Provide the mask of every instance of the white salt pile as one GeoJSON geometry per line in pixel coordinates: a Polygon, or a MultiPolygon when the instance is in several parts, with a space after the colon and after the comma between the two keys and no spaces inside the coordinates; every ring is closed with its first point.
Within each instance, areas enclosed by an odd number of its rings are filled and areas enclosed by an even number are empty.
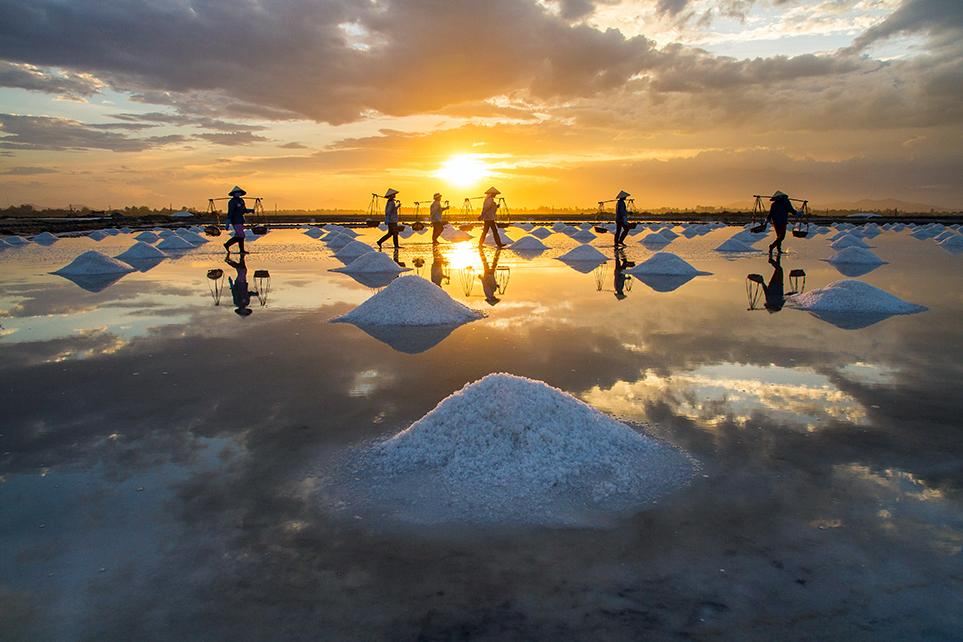
{"type": "MultiPolygon", "coordinates": [[[[932,239],[938,243],[951,237],[956,236],[956,232],[952,230],[945,230],[939,234],[932,239]]],[[[34,237],[35,242],[37,239],[37,237],[34,237]]]]}
{"type": "Polygon", "coordinates": [[[522,230],[527,232],[531,231],[534,227],[534,225],[530,223],[517,223],[519,224],[515,224],[515,227],[522,230]]]}
{"type": "Polygon", "coordinates": [[[338,250],[354,240],[352,237],[337,232],[324,237],[323,241],[331,250],[338,250]]]}
{"type": "Polygon", "coordinates": [[[359,256],[343,267],[333,269],[332,271],[350,274],[396,274],[411,270],[408,268],[402,268],[386,254],[372,251],[359,256]]]}
{"type": "Polygon", "coordinates": [[[673,240],[679,237],[679,234],[675,233],[672,229],[667,227],[663,229],[659,232],[662,236],[669,240],[673,240]]]}
{"type": "Polygon", "coordinates": [[[591,262],[595,263],[608,261],[606,256],[597,249],[587,244],[582,244],[557,258],[561,261],[566,262],[591,262]]]}
{"type": "Polygon", "coordinates": [[[0,250],[5,249],[12,246],[4,240],[2,236],[0,236],[0,250]]]}
{"type": "Polygon", "coordinates": [[[416,232],[409,226],[403,226],[399,233],[399,238],[408,238],[412,236],[416,232]]]}
{"type": "Polygon", "coordinates": [[[831,244],[832,248],[837,250],[851,247],[868,248],[869,246],[860,237],[849,234],[838,239],[831,244]]]}
{"type": "Polygon", "coordinates": [[[132,267],[123,262],[96,251],[90,250],[80,255],[69,264],[53,273],[68,276],[93,276],[117,274],[123,274],[135,271],[132,267]]]}
{"type": "Polygon", "coordinates": [[[862,281],[846,279],[834,282],[824,287],[801,294],[791,296],[787,300],[788,304],[795,308],[815,312],[883,314],[887,315],[910,314],[926,310],[925,307],[904,301],[885,291],[862,281]]]}
{"type": "Polygon", "coordinates": [[[95,241],[100,241],[108,236],[104,231],[100,230],[94,230],[87,235],[89,238],[95,241]]]}
{"type": "Polygon", "coordinates": [[[672,253],[666,252],[660,252],[655,254],[645,261],[628,270],[627,274],[640,275],[683,276],[691,276],[703,274],[708,274],[697,269],[683,259],[672,253]]]}
{"type": "Polygon", "coordinates": [[[3,237],[7,244],[11,246],[18,246],[25,245],[30,243],[30,241],[20,236],[14,235],[10,235],[3,237]]]}
{"type": "Polygon", "coordinates": [[[184,232],[178,233],[178,235],[192,245],[197,246],[205,244],[209,242],[207,239],[191,231],[186,231],[184,232]]]}
{"type": "Polygon", "coordinates": [[[540,239],[545,239],[553,234],[552,230],[545,227],[538,227],[531,232],[531,235],[540,239]]]}
{"type": "Polygon", "coordinates": [[[963,252],[963,236],[955,235],[938,243],[940,247],[952,253],[959,253],[963,252]]]}
{"type": "Polygon", "coordinates": [[[32,237],[32,240],[36,243],[43,245],[50,245],[58,241],[60,238],[46,231],[32,237]]]}
{"type": "Polygon", "coordinates": [[[651,233],[642,238],[640,242],[642,244],[651,247],[663,246],[673,242],[658,232],[651,232],[651,233]]]}
{"type": "Polygon", "coordinates": [[[124,262],[135,261],[140,261],[167,258],[163,252],[151,245],[142,241],[138,241],[124,252],[114,257],[124,262]]]}
{"type": "Polygon", "coordinates": [[[443,290],[429,281],[419,276],[410,275],[400,277],[391,282],[388,286],[345,315],[334,319],[335,322],[347,322],[362,326],[455,326],[482,318],[484,315],[454,300],[443,290]]]}
{"type": "Polygon", "coordinates": [[[741,252],[754,252],[758,251],[757,249],[736,238],[730,238],[715,248],[715,251],[736,253],[741,252]]]}
{"type": "Polygon", "coordinates": [[[159,237],[153,232],[146,231],[139,234],[134,237],[136,240],[141,241],[147,243],[153,243],[157,241],[159,237]]]}
{"type": "Polygon", "coordinates": [[[316,239],[322,236],[325,233],[317,227],[310,227],[303,233],[312,238],[316,239]]]}
{"type": "Polygon", "coordinates": [[[512,244],[510,249],[514,250],[529,251],[539,251],[547,249],[547,246],[534,236],[525,236],[512,244]]]}
{"type": "Polygon", "coordinates": [[[584,243],[589,242],[597,238],[597,236],[587,229],[582,229],[577,232],[571,235],[571,239],[584,243]]]}
{"type": "Polygon", "coordinates": [[[412,523],[444,523],[561,526],[605,526],[620,517],[636,513],[690,482],[698,464],[683,451],[636,431],[562,391],[540,381],[498,372],[469,384],[441,401],[436,407],[405,430],[363,452],[351,477],[363,505],[392,519],[412,523]]]}
{"type": "Polygon", "coordinates": [[[453,227],[449,225],[446,225],[441,234],[441,238],[449,242],[453,243],[467,241],[473,238],[470,234],[462,230],[453,227]]]}
{"type": "Polygon", "coordinates": [[[359,257],[364,254],[374,252],[375,250],[363,242],[355,240],[351,240],[335,252],[334,256],[340,260],[345,261],[359,257]]]}
{"type": "Polygon", "coordinates": [[[196,246],[186,240],[175,234],[170,235],[155,246],[159,249],[167,251],[175,251],[192,249],[196,246]]]}
{"type": "Polygon", "coordinates": [[[842,264],[879,265],[885,263],[880,257],[868,249],[857,247],[848,247],[839,251],[830,258],[828,262],[834,264],[842,264]]]}

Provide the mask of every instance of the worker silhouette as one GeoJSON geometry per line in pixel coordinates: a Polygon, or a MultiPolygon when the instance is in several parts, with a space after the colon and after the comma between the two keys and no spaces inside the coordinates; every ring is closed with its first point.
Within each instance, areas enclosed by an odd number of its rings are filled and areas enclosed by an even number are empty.
{"type": "Polygon", "coordinates": [[[235,276],[228,279],[236,314],[242,317],[249,316],[253,312],[250,308],[251,296],[247,276],[248,271],[245,262],[243,253],[236,262],[229,257],[225,258],[226,263],[236,270],[235,276]]]}
{"type": "Polygon", "coordinates": [[[629,232],[628,213],[626,198],[631,195],[623,190],[617,195],[616,212],[616,227],[614,243],[616,248],[625,246],[625,239],[629,232]]]}
{"type": "Polygon", "coordinates": [[[787,194],[777,190],[770,199],[771,203],[769,214],[767,215],[766,222],[772,222],[776,237],[773,243],[769,245],[769,254],[772,255],[774,248],[780,255],[782,252],[782,241],[784,240],[788,223],[789,214],[798,215],[798,212],[793,207],[787,194]]]}
{"type": "Polygon", "coordinates": [[[615,253],[614,284],[615,297],[619,300],[624,300],[627,296],[625,289],[626,281],[631,278],[629,275],[625,274],[625,270],[632,265],[626,258],[624,251],[617,249],[615,253]]]}
{"type": "Polygon", "coordinates": [[[441,203],[442,193],[434,193],[433,200],[430,206],[430,219],[432,227],[432,244],[436,246],[439,242],[439,238],[444,228],[443,213],[450,208],[447,205],[443,207],[441,203]]]}
{"type": "Polygon", "coordinates": [[[479,248],[483,247],[488,231],[491,230],[497,248],[501,248],[505,245],[501,241],[496,223],[496,217],[497,211],[500,206],[494,199],[501,192],[494,187],[490,187],[485,193],[486,195],[479,218],[484,224],[483,230],[479,242],[479,248]]]}
{"type": "Polygon", "coordinates": [[[774,259],[771,254],[768,260],[773,267],[773,273],[767,285],[762,283],[765,299],[764,307],[768,312],[773,313],[781,311],[785,303],[784,273],[781,263],[781,254],[777,253],[774,259]]]}
{"type": "Polygon", "coordinates": [[[385,208],[385,223],[388,228],[386,234],[377,241],[378,248],[381,249],[384,242],[390,238],[393,239],[394,248],[399,248],[399,217],[400,203],[396,198],[399,192],[395,189],[389,188],[386,192],[384,198],[386,199],[385,208]]]}
{"type": "Polygon", "coordinates": [[[494,253],[491,265],[489,265],[484,249],[480,249],[479,251],[483,267],[483,274],[478,277],[481,280],[486,302],[493,307],[501,300],[496,296],[498,288],[496,276],[497,265],[500,253],[500,246],[494,253]]]}
{"type": "Polygon", "coordinates": [[[223,244],[228,254],[230,254],[230,246],[236,243],[239,245],[239,251],[241,255],[247,254],[244,244],[245,237],[244,218],[245,214],[254,212],[252,208],[247,208],[245,202],[242,198],[247,192],[238,186],[236,186],[227,194],[232,197],[228,203],[227,212],[227,227],[229,230],[233,227],[234,233],[233,237],[223,244]]]}
{"type": "Polygon", "coordinates": [[[436,245],[433,248],[433,259],[430,272],[431,281],[440,288],[444,282],[449,282],[449,279],[446,275],[446,271],[447,262],[440,247],[436,245]]]}

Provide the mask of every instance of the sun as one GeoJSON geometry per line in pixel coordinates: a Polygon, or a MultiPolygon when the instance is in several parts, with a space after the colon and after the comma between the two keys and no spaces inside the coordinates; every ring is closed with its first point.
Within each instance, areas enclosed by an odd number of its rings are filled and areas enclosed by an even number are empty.
{"type": "Polygon", "coordinates": [[[459,187],[470,187],[476,185],[488,176],[488,168],[485,162],[476,156],[469,154],[459,154],[448,158],[434,175],[450,184],[459,187]]]}

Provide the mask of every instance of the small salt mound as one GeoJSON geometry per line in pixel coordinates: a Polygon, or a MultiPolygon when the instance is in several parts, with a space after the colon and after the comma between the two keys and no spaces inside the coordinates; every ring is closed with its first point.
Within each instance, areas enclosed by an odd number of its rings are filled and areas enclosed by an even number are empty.
{"type": "Polygon", "coordinates": [[[525,236],[512,244],[510,249],[514,250],[531,251],[539,251],[547,249],[547,246],[534,236],[525,236]]]}
{"type": "Polygon", "coordinates": [[[473,237],[469,233],[451,226],[445,226],[441,234],[441,238],[449,242],[454,243],[471,240],[473,237]]]}
{"type": "MultiPolygon", "coordinates": [[[[938,235],[932,238],[938,243],[951,237],[956,236],[956,232],[949,230],[945,230],[938,235]]],[[[34,237],[35,242],[37,239],[37,237],[34,237]]]]}
{"type": "Polygon", "coordinates": [[[36,235],[31,239],[36,243],[43,245],[50,245],[58,241],[60,239],[58,237],[46,231],[36,235]]]}
{"type": "Polygon", "coordinates": [[[649,247],[654,247],[663,246],[671,243],[672,241],[661,234],[657,232],[652,232],[641,239],[640,243],[649,247]]]}
{"type": "Polygon", "coordinates": [[[715,248],[715,251],[722,252],[730,252],[734,253],[743,252],[755,252],[759,250],[735,238],[730,238],[715,248]]]}
{"type": "Polygon", "coordinates": [[[593,262],[595,263],[608,261],[606,256],[597,249],[587,244],[582,244],[557,258],[564,262],[593,262]]]}
{"type": "Polygon", "coordinates": [[[664,237],[669,240],[673,240],[679,237],[679,234],[676,233],[669,228],[663,228],[659,233],[664,237]]]}
{"type": "Polygon", "coordinates": [[[325,233],[317,227],[310,227],[303,233],[312,238],[316,239],[322,236],[325,233]]]}
{"type": "Polygon", "coordinates": [[[136,240],[141,241],[147,243],[153,243],[157,241],[159,237],[153,232],[146,231],[139,234],[134,237],[136,240]]]}
{"type": "Polygon", "coordinates": [[[340,260],[345,261],[349,261],[358,257],[364,254],[370,253],[375,251],[372,247],[360,241],[352,240],[336,251],[334,256],[340,260]]]}
{"type": "Polygon", "coordinates": [[[538,227],[531,232],[531,236],[533,236],[543,240],[552,235],[553,231],[545,227],[538,227]]]}
{"type": "Polygon", "coordinates": [[[352,238],[359,236],[357,232],[350,228],[338,225],[333,226],[329,226],[334,228],[338,232],[342,234],[346,235],[352,238]]]}
{"type": "Polygon", "coordinates": [[[186,240],[175,234],[172,234],[158,243],[156,247],[161,250],[174,251],[193,249],[195,246],[186,240]]]}
{"type": "Polygon", "coordinates": [[[113,236],[120,234],[120,230],[116,228],[108,228],[103,231],[108,235],[113,236]]]}
{"type": "Polygon", "coordinates": [[[592,241],[598,237],[587,229],[583,229],[571,235],[571,238],[582,243],[586,243],[592,241]]]}
{"type": "Polygon", "coordinates": [[[8,245],[14,246],[18,246],[25,245],[30,243],[30,241],[20,236],[13,235],[3,237],[8,245]]]}
{"type": "Polygon", "coordinates": [[[415,232],[410,226],[406,226],[401,229],[399,233],[399,237],[404,238],[408,238],[415,234],[415,232]]]}
{"type": "Polygon", "coordinates": [[[96,230],[91,232],[86,236],[91,239],[95,241],[100,241],[109,236],[104,232],[100,230],[96,230]]]}
{"type": "Polygon", "coordinates": [[[565,234],[571,236],[579,231],[578,228],[568,225],[563,224],[561,228],[554,230],[559,233],[565,234]]]}
{"type": "Polygon", "coordinates": [[[683,259],[672,253],[666,252],[658,252],[648,259],[627,271],[628,274],[639,275],[689,276],[704,274],[708,274],[698,270],[683,259]]]}
{"type": "Polygon", "coordinates": [[[391,282],[385,289],[373,296],[350,312],[333,320],[337,322],[346,322],[361,326],[455,326],[482,318],[484,315],[454,300],[443,290],[429,281],[419,276],[410,275],[400,277],[391,282]]]}
{"type": "Polygon", "coordinates": [[[134,271],[132,267],[123,262],[105,255],[99,252],[91,250],[83,253],[67,265],[57,270],[54,274],[69,276],[90,276],[128,273],[134,271]]]}
{"type": "Polygon", "coordinates": [[[560,222],[556,222],[558,223],[553,224],[552,228],[553,232],[564,232],[569,226],[560,222]]]}
{"type": "Polygon", "coordinates": [[[387,224],[383,223],[380,223],[377,227],[381,232],[387,231],[388,227],[387,224]]]}
{"type": "Polygon", "coordinates": [[[939,243],[940,247],[952,253],[959,253],[963,252],[963,236],[958,235],[954,235],[940,242],[939,243]]]}
{"type": "Polygon", "coordinates": [[[534,229],[534,225],[530,223],[518,223],[520,224],[515,224],[515,227],[524,231],[529,232],[534,229]]]}
{"type": "Polygon", "coordinates": [[[903,314],[910,314],[926,310],[926,307],[907,302],[867,283],[856,280],[840,280],[818,289],[789,297],[787,301],[794,308],[816,312],[882,314],[888,315],[903,314]]]}
{"type": "Polygon", "coordinates": [[[613,518],[636,513],[689,482],[698,464],[684,452],[636,431],[570,395],[543,382],[498,372],[468,385],[441,401],[436,407],[405,430],[367,450],[354,474],[374,510],[387,510],[387,518],[417,523],[474,523],[560,526],[608,524],[613,518]]]}
{"type": "Polygon", "coordinates": [[[584,230],[588,230],[592,228],[594,224],[590,223],[582,223],[575,226],[579,229],[584,230]]]}
{"type": "MultiPolygon", "coordinates": [[[[498,232],[500,240],[503,245],[509,245],[515,242],[503,229],[499,228],[498,232]]],[[[487,233],[485,241],[485,245],[492,247],[494,247],[496,244],[494,240],[494,236],[490,233],[487,233]]]]}
{"type": "Polygon", "coordinates": [[[151,245],[141,241],[138,241],[124,252],[114,257],[122,261],[132,261],[130,260],[141,261],[147,259],[162,259],[167,257],[163,252],[151,245]]]}
{"type": "Polygon", "coordinates": [[[339,250],[349,243],[355,242],[352,237],[342,234],[338,234],[332,238],[331,236],[325,238],[325,241],[329,249],[336,251],[339,250]]]}
{"type": "Polygon", "coordinates": [[[932,238],[938,235],[941,231],[929,228],[923,228],[916,231],[911,235],[918,240],[924,240],[932,238]]]}
{"type": "Polygon", "coordinates": [[[870,247],[861,238],[852,235],[848,235],[838,239],[831,244],[832,248],[837,250],[851,247],[866,248],[870,247]]]}
{"type": "Polygon", "coordinates": [[[12,246],[6,242],[3,238],[4,237],[0,236],[0,249],[5,249],[7,248],[12,246]]]}
{"type": "Polygon", "coordinates": [[[835,264],[879,265],[885,263],[882,259],[870,250],[858,247],[848,247],[839,251],[830,258],[827,262],[835,264]]]}
{"type": "Polygon", "coordinates": [[[333,269],[332,271],[350,274],[396,274],[410,270],[400,266],[387,255],[379,252],[373,252],[364,253],[356,258],[347,265],[343,267],[333,269]]]}
{"type": "Polygon", "coordinates": [[[186,231],[178,234],[178,235],[192,245],[197,246],[205,244],[209,242],[207,239],[191,231],[186,231]]]}

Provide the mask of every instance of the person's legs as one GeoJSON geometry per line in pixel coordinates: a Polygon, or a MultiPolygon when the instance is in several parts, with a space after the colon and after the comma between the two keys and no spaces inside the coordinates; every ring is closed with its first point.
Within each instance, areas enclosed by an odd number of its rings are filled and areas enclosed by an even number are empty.
{"type": "Polygon", "coordinates": [[[230,253],[230,247],[239,240],[235,237],[231,237],[228,241],[223,244],[228,253],[229,255],[230,253]]]}
{"type": "Polygon", "coordinates": [[[775,248],[780,254],[782,251],[781,245],[786,233],[786,225],[774,225],[774,229],[776,236],[775,240],[770,244],[769,249],[770,255],[775,248]]]}
{"type": "Polygon", "coordinates": [[[390,230],[393,240],[393,244],[395,249],[399,249],[399,230],[400,226],[397,224],[393,224],[390,226],[390,230]]]}
{"type": "Polygon", "coordinates": [[[393,227],[390,223],[388,226],[388,231],[376,242],[380,250],[384,242],[390,238],[392,234],[392,227],[393,227]]]}
{"type": "Polygon", "coordinates": [[[488,232],[489,228],[489,221],[483,221],[483,231],[481,236],[479,240],[479,248],[482,248],[487,237],[488,232]]]}
{"type": "Polygon", "coordinates": [[[502,247],[503,245],[499,235],[497,225],[494,220],[489,222],[491,227],[492,233],[497,247],[502,247]]]}
{"type": "Polygon", "coordinates": [[[442,231],[444,226],[440,221],[432,223],[433,228],[432,241],[433,244],[438,244],[438,240],[442,231]]]}

